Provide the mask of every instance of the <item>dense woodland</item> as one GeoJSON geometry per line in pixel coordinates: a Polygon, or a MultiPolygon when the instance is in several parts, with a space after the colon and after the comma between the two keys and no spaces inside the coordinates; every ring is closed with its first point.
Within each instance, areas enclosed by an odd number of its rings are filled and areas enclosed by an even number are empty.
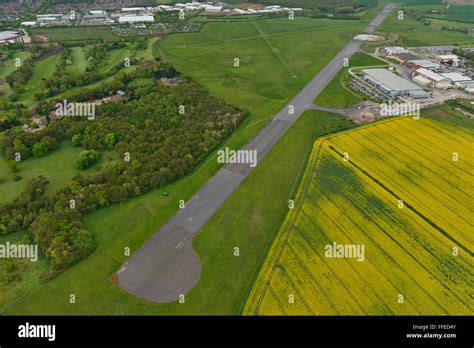
{"type": "MultiPolygon", "coordinates": [[[[25,132],[17,126],[5,131],[3,139],[3,153],[14,173],[21,172],[21,163],[15,161],[16,155],[20,153],[22,162],[31,156],[42,157],[57,149],[63,140],[72,140],[74,146],[84,147],[76,163],[79,169],[86,168],[98,161],[103,151],[114,151],[118,159],[102,165],[95,173],[88,176],[78,174],[66,187],[54,192],[47,189],[48,179],[42,176],[30,181],[27,189],[19,198],[8,204],[0,204],[0,235],[26,229],[30,229],[45,256],[51,260],[51,270],[45,277],[51,277],[89,254],[94,248],[94,237],[84,227],[82,218],[84,214],[115,203],[122,202],[133,196],[139,195],[183,177],[192,170],[232,132],[246,116],[246,112],[234,108],[212,97],[200,86],[187,77],[180,77],[176,85],[166,87],[159,82],[146,88],[127,89],[131,99],[127,102],[119,102],[101,105],[96,108],[96,117],[93,121],[83,117],[65,117],[50,123],[48,127],[36,132],[25,132]]],[[[152,76],[156,81],[163,77],[177,77],[177,72],[169,65],[156,66],[140,69],[120,77],[125,88],[127,81],[137,77],[152,76]]],[[[69,100],[88,100],[109,94],[113,87],[103,86],[95,90],[80,91],[69,100]]],[[[47,114],[52,110],[55,101],[41,102],[36,111],[47,114]]],[[[14,108],[11,113],[19,112],[14,108]]],[[[9,122],[7,117],[3,122],[9,122]]]]}

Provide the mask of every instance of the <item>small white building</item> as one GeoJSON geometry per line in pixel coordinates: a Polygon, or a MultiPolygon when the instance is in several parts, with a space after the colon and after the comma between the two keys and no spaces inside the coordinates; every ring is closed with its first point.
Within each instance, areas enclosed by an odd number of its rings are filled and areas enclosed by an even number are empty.
{"type": "Polygon", "coordinates": [[[244,10],[236,8],[237,9],[233,9],[233,11],[239,14],[247,14],[248,12],[244,10]]]}
{"type": "Polygon", "coordinates": [[[21,24],[19,25],[24,26],[33,27],[37,24],[36,23],[35,21],[24,21],[26,22],[21,22],[21,24]]]}
{"type": "Polygon", "coordinates": [[[215,6],[209,5],[204,8],[206,12],[222,12],[223,8],[222,6],[215,6]]]}

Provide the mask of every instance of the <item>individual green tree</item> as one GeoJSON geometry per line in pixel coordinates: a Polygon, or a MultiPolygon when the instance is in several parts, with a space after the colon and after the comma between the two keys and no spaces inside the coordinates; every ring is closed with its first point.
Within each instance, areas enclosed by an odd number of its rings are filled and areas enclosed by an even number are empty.
{"type": "Polygon", "coordinates": [[[82,151],[79,155],[76,163],[78,168],[81,170],[88,168],[94,164],[100,159],[101,155],[100,153],[94,150],[84,150],[86,151],[82,151]]]}
{"type": "Polygon", "coordinates": [[[74,147],[78,147],[82,145],[82,136],[80,134],[76,134],[72,137],[71,141],[72,139],[72,144],[74,147]]]}
{"type": "Polygon", "coordinates": [[[40,158],[38,157],[43,157],[47,155],[49,151],[48,147],[46,143],[41,141],[34,144],[32,149],[32,153],[35,157],[40,158]]]}

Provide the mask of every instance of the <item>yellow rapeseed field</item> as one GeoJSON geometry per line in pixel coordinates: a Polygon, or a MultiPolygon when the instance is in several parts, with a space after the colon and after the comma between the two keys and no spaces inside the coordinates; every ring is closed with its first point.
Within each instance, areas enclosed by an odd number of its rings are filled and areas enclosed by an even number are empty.
{"type": "Polygon", "coordinates": [[[316,142],[304,177],[295,200],[295,207],[289,211],[246,304],[244,313],[250,315],[461,315],[473,314],[472,281],[473,216],[472,201],[474,195],[473,182],[473,131],[443,120],[424,118],[417,120],[405,117],[387,120],[323,138],[316,142]]]}

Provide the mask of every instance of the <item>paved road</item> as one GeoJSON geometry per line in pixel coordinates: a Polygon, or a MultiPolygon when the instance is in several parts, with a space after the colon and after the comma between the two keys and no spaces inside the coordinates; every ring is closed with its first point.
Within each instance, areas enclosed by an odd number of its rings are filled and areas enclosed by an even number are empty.
{"type": "MultiPolygon", "coordinates": [[[[191,240],[240,184],[253,168],[246,164],[228,164],[222,167],[186,204],[185,208],[176,213],[165,225],[152,236],[118,272],[118,285],[126,291],[151,302],[162,303],[170,302],[189,292],[199,280],[201,269],[200,261],[192,248],[191,240]]],[[[320,71],[300,93],[282,110],[247,144],[242,149],[256,150],[260,162],[272,148],[296,121],[304,111],[312,108],[313,101],[322,91],[342,67],[344,58],[349,58],[360,49],[362,42],[357,40],[352,40],[347,46],[343,48],[335,58],[320,71]]],[[[396,6],[388,4],[369,25],[363,33],[373,33],[376,28],[396,6]]]]}

